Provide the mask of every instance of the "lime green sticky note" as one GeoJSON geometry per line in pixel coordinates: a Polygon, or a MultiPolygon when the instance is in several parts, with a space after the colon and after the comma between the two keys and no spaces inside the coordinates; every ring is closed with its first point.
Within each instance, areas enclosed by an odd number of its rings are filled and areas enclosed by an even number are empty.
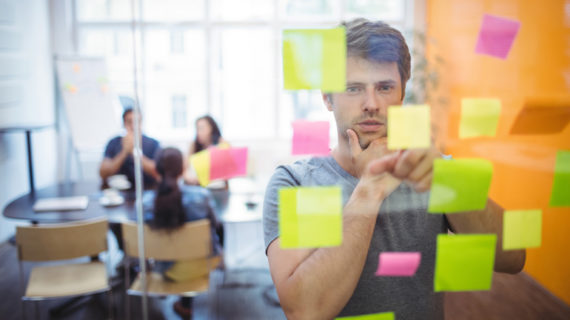
{"type": "Polygon", "coordinates": [[[284,88],[288,90],[311,89],[320,89],[326,92],[339,92],[345,90],[346,82],[346,38],[344,26],[331,29],[295,29],[283,31],[283,62],[284,88]]]}
{"type": "Polygon", "coordinates": [[[368,314],[355,316],[339,317],[335,318],[335,320],[395,320],[395,317],[394,312],[386,312],[382,313],[368,314]]]}
{"type": "Polygon", "coordinates": [[[496,135],[497,127],[501,110],[501,101],[497,99],[469,98],[464,98],[461,102],[461,114],[459,135],[460,139],[484,136],[494,137],[496,135]]]}
{"type": "Polygon", "coordinates": [[[558,150],[556,157],[556,161],[554,173],[554,178],[552,191],[550,201],[550,206],[555,207],[570,206],[570,151],[558,150]]]}
{"type": "Polygon", "coordinates": [[[313,248],[320,247],[339,246],[342,242],[342,197],[341,188],[337,186],[329,187],[309,187],[287,188],[279,190],[279,219],[280,241],[282,248],[313,248]]]}
{"type": "Polygon", "coordinates": [[[487,290],[491,288],[495,254],[496,238],[496,234],[475,234],[455,235],[439,234],[437,238],[437,243],[435,267],[434,282],[434,288],[435,292],[446,291],[464,291],[487,290]]]}
{"type": "Polygon", "coordinates": [[[512,210],[510,211],[505,211],[503,217],[503,249],[508,250],[528,248],[539,247],[541,244],[542,216],[542,210],[512,210]]]}
{"type": "Polygon", "coordinates": [[[434,160],[433,173],[428,209],[429,213],[450,213],[485,209],[492,176],[493,168],[491,161],[483,159],[474,159],[438,159],[434,160]]]}
{"type": "Polygon", "coordinates": [[[199,182],[201,186],[207,186],[210,182],[210,166],[211,162],[209,150],[204,150],[190,156],[190,162],[192,166],[196,172],[199,182]]]}
{"type": "Polygon", "coordinates": [[[387,145],[390,150],[398,149],[421,148],[428,148],[430,145],[430,109],[428,105],[411,105],[407,106],[389,106],[387,114],[388,128],[387,136],[388,140],[387,145]]]}

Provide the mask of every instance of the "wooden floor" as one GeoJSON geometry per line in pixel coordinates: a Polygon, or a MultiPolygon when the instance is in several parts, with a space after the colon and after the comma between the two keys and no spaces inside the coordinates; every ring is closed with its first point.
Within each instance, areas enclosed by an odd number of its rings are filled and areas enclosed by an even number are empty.
{"type": "MultiPolygon", "coordinates": [[[[570,308],[546,291],[525,274],[513,275],[495,274],[492,290],[484,292],[448,293],[446,297],[445,312],[447,320],[494,319],[555,319],[566,320],[570,319],[570,308]]],[[[215,271],[212,275],[212,290],[207,294],[197,297],[194,301],[194,319],[285,319],[284,315],[278,304],[277,297],[267,268],[250,268],[228,271],[215,271]]],[[[17,264],[16,249],[10,243],[2,243],[0,247],[0,319],[22,319],[19,295],[19,276],[17,264]]],[[[43,302],[39,306],[40,319],[106,319],[106,297],[102,295],[79,304],[76,308],[69,308],[66,313],[55,317],[50,317],[48,310],[59,305],[63,301],[43,302]]],[[[165,299],[154,299],[149,302],[149,319],[180,319],[172,312],[172,304],[177,298],[173,297],[165,299]]],[[[125,319],[125,304],[124,287],[118,284],[113,291],[115,319],[125,319]]],[[[140,298],[131,298],[132,313],[130,319],[142,319],[140,303],[140,298]]],[[[27,319],[35,319],[33,303],[27,303],[26,308],[27,319]]],[[[250,259],[266,259],[262,251],[253,255],[250,259]]]]}

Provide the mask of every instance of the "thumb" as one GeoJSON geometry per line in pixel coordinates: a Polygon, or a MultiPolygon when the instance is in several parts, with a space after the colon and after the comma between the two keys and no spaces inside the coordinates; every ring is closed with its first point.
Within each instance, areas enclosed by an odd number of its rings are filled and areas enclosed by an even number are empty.
{"type": "Polygon", "coordinates": [[[348,140],[350,152],[353,157],[354,157],[358,156],[362,151],[362,147],[361,149],[358,139],[358,137],[354,130],[350,129],[347,129],[346,132],[348,136],[348,140]]]}

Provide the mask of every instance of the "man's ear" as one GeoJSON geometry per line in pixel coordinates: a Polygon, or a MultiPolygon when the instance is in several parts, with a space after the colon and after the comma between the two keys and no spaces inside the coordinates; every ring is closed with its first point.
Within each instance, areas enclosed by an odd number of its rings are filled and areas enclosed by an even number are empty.
{"type": "Polygon", "coordinates": [[[329,111],[333,111],[332,104],[332,95],[329,93],[322,93],[322,97],[323,101],[325,104],[328,110],[329,111]]]}

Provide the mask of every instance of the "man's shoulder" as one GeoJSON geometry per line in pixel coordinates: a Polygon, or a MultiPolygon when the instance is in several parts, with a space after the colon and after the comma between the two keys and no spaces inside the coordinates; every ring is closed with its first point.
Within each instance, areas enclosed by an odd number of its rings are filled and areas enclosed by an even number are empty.
{"type": "Polygon", "coordinates": [[[310,184],[311,177],[328,174],[328,170],[324,169],[329,161],[328,157],[316,157],[312,158],[298,160],[291,164],[280,165],[275,170],[272,181],[280,180],[284,179],[294,185],[298,186],[303,185],[310,184]]]}
{"type": "Polygon", "coordinates": [[[159,144],[158,140],[143,134],[142,137],[143,142],[145,143],[154,144],[152,145],[157,145],[159,144]]]}

